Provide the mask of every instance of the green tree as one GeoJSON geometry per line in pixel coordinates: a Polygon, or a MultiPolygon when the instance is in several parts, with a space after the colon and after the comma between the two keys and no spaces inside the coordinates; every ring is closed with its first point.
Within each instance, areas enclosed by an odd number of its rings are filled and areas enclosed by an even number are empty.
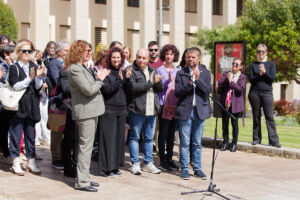
{"type": "Polygon", "coordinates": [[[16,19],[15,19],[13,10],[6,4],[1,0],[0,1],[0,34],[2,34],[6,35],[15,40],[17,39],[18,29],[18,27],[16,19]]]}
{"type": "Polygon", "coordinates": [[[246,3],[246,8],[241,18],[239,18],[236,24],[224,27],[218,27],[211,30],[200,30],[197,34],[198,44],[202,46],[213,55],[214,41],[226,41],[245,40],[247,43],[247,64],[256,60],[256,48],[258,44],[263,43],[268,46],[268,54],[269,60],[275,61],[277,70],[277,80],[294,80],[300,85],[300,76],[299,72],[300,64],[300,0],[248,0],[246,3]]]}

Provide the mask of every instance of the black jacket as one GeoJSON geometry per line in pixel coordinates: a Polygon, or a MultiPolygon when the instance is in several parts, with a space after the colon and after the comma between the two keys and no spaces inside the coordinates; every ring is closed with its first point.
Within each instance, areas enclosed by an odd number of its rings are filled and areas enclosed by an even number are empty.
{"type": "Polygon", "coordinates": [[[72,109],[71,102],[71,95],[68,78],[68,72],[64,69],[63,69],[59,72],[58,85],[58,89],[57,87],[58,92],[55,94],[57,95],[61,94],[61,102],[56,102],[60,110],[63,110],[67,108],[71,110],[72,109]]]}
{"type": "MultiPolygon", "coordinates": [[[[190,79],[190,71],[189,67],[185,67],[181,69],[181,70],[177,72],[175,83],[175,94],[178,98],[177,109],[176,107],[175,118],[181,120],[188,120],[193,108],[193,98],[194,94],[193,85],[189,83],[190,79]]],[[[204,64],[198,67],[200,72],[200,76],[198,80],[194,81],[195,86],[195,95],[196,105],[198,117],[202,120],[204,120],[210,117],[209,112],[209,101],[208,96],[211,92],[211,76],[210,71],[205,68],[204,64]]]]}
{"type": "MultiPolygon", "coordinates": [[[[136,64],[136,62],[134,62],[132,66],[132,74],[129,80],[127,80],[128,82],[128,96],[127,102],[128,100],[128,111],[140,114],[145,115],[146,111],[146,97],[147,91],[151,88],[153,88],[154,96],[154,101],[155,109],[158,114],[160,107],[160,105],[158,95],[158,93],[162,92],[164,87],[162,81],[156,84],[152,84],[150,81],[146,81],[146,78],[143,72],[136,64]]],[[[156,69],[152,68],[153,67],[148,66],[149,74],[150,76],[153,71],[154,73],[153,80],[157,73],[156,69]]]]}
{"type": "MultiPolygon", "coordinates": [[[[14,118],[29,119],[35,122],[39,122],[41,118],[40,114],[39,101],[40,94],[39,92],[42,87],[37,90],[35,87],[35,83],[34,78],[29,85],[26,91],[22,97],[19,102],[19,106],[18,111],[14,112],[12,117],[14,118]]],[[[18,62],[14,63],[16,64],[10,66],[9,73],[9,84],[12,86],[26,78],[26,74],[23,69],[19,66],[18,62]],[[19,75],[18,77],[18,72],[19,70],[19,75]],[[18,66],[18,71],[17,72],[17,68],[18,66]]],[[[37,67],[34,63],[30,62],[29,61],[29,70],[34,67],[37,71],[37,67]]]]}
{"type": "Polygon", "coordinates": [[[104,98],[105,108],[105,112],[106,114],[119,115],[126,114],[127,107],[126,94],[125,95],[126,87],[126,82],[125,73],[123,73],[123,79],[122,81],[119,77],[119,72],[116,68],[112,67],[110,68],[111,72],[104,80],[104,86],[101,88],[101,92],[104,98]]]}

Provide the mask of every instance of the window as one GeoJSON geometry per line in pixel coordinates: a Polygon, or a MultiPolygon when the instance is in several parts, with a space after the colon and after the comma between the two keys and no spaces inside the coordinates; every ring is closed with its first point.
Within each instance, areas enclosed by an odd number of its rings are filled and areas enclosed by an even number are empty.
{"type": "Polygon", "coordinates": [[[223,13],[223,0],[212,0],[213,2],[212,1],[213,9],[213,14],[216,15],[222,15],[223,13]]]}
{"type": "Polygon", "coordinates": [[[289,85],[285,84],[281,84],[280,87],[281,85],[280,92],[280,99],[286,99],[286,94],[287,86],[289,85]]]}
{"type": "Polygon", "coordinates": [[[20,35],[22,39],[29,39],[30,33],[30,23],[23,23],[22,21],[21,26],[21,35],[20,35]]]}
{"type": "Polygon", "coordinates": [[[63,40],[64,39],[68,41],[71,41],[71,27],[67,25],[60,25],[59,40],[63,40]]]}
{"type": "Polygon", "coordinates": [[[95,0],[96,5],[97,3],[100,4],[106,4],[106,0],[95,0]]]}
{"type": "Polygon", "coordinates": [[[237,0],[237,17],[241,16],[244,9],[244,1],[242,0],[237,0]]]}
{"type": "Polygon", "coordinates": [[[196,13],[197,13],[197,0],[185,0],[185,12],[196,13]]]}
{"type": "MultiPolygon", "coordinates": [[[[163,10],[169,10],[170,2],[170,0],[163,0],[162,2],[163,10]]],[[[157,9],[159,9],[159,0],[157,0],[157,9]]]]}
{"type": "Polygon", "coordinates": [[[130,7],[139,7],[139,0],[127,0],[127,6],[130,7]]]}
{"type": "Polygon", "coordinates": [[[102,44],[106,44],[106,28],[96,27],[95,28],[95,49],[98,45],[100,41],[102,44]]]}

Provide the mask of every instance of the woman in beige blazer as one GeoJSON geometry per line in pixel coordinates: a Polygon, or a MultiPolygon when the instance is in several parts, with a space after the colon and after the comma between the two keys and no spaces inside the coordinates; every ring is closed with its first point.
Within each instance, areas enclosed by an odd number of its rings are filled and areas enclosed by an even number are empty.
{"type": "Polygon", "coordinates": [[[92,149],[97,125],[98,116],[103,114],[105,110],[103,99],[100,90],[103,85],[103,81],[110,72],[110,70],[104,68],[98,71],[95,69],[89,69],[83,64],[90,59],[90,54],[91,50],[89,47],[87,42],[82,40],[78,40],[73,42],[68,53],[66,61],[66,65],[71,67],[70,68],[68,76],[72,99],[72,119],[76,121],[78,127],[79,135],[78,164],[77,162],[77,178],[75,186],[76,189],[91,192],[97,192],[97,188],[99,184],[91,181],[89,175],[89,170],[90,166],[92,149]]]}

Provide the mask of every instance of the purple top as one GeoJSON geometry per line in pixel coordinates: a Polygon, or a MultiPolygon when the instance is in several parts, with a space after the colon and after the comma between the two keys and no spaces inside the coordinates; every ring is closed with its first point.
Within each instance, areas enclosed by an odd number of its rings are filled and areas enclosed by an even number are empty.
{"type": "MultiPolygon", "coordinates": [[[[169,73],[166,68],[163,65],[158,68],[157,67],[157,71],[159,75],[163,75],[162,80],[164,87],[163,91],[160,93],[158,95],[160,103],[160,105],[163,105],[165,100],[166,94],[169,84],[169,73]]],[[[177,72],[181,69],[179,69],[175,67],[174,68],[171,74],[172,80],[176,78],[176,76],[177,72]]]]}

